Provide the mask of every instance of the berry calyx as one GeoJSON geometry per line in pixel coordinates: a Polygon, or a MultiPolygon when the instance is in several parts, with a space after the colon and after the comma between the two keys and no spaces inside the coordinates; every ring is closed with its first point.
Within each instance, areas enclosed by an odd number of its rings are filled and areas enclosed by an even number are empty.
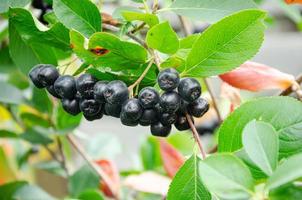
{"type": "Polygon", "coordinates": [[[73,99],[77,93],[75,80],[73,76],[67,75],[63,75],[65,76],[61,76],[55,81],[54,86],[55,92],[62,98],[73,99]]]}
{"type": "Polygon", "coordinates": [[[62,106],[65,111],[70,114],[75,116],[76,115],[80,113],[81,111],[79,107],[79,102],[75,99],[62,99],[62,106]]]}
{"type": "Polygon", "coordinates": [[[80,75],[76,81],[76,85],[77,91],[83,96],[81,97],[88,98],[93,98],[94,96],[94,86],[97,81],[91,74],[82,74],[81,77],[80,75]]]}
{"type": "Polygon", "coordinates": [[[127,86],[124,82],[117,80],[116,81],[112,81],[108,83],[106,88],[103,94],[107,102],[111,104],[117,104],[121,105],[122,104],[127,100],[129,96],[129,92],[127,86]]]}
{"type": "Polygon", "coordinates": [[[123,104],[121,112],[121,115],[123,115],[127,118],[131,120],[138,120],[141,116],[143,112],[142,106],[140,104],[139,100],[133,98],[128,100],[123,104]]]}
{"type": "Polygon", "coordinates": [[[88,116],[96,115],[101,109],[101,104],[100,104],[93,99],[82,99],[80,102],[80,109],[83,113],[84,114],[88,116]]]}
{"type": "Polygon", "coordinates": [[[179,94],[182,98],[190,103],[194,101],[200,97],[201,93],[201,88],[200,84],[196,79],[192,78],[185,78],[181,80],[179,85],[178,88],[178,92],[179,94]]]}
{"type": "Polygon", "coordinates": [[[160,72],[158,76],[157,81],[159,85],[160,88],[165,91],[171,91],[178,87],[179,81],[180,81],[179,74],[174,68],[169,68],[160,72]]]}
{"type": "Polygon", "coordinates": [[[170,134],[172,127],[171,125],[166,126],[164,125],[160,122],[155,122],[157,123],[152,124],[150,128],[151,132],[152,135],[162,137],[166,137],[170,134]]]}
{"type": "Polygon", "coordinates": [[[143,89],[139,92],[138,98],[142,106],[147,109],[148,108],[153,108],[159,101],[159,95],[157,91],[153,88],[151,87],[147,87],[143,89]]]}
{"type": "Polygon", "coordinates": [[[160,105],[163,109],[165,112],[170,113],[176,112],[179,108],[180,107],[181,99],[177,92],[171,91],[173,92],[167,92],[163,93],[160,99],[160,105]]]}
{"type": "Polygon", "coordinates": [[[193,116],[196,117],[202,117],[209,109],[209,105],[207,101],[208,100],[206,100],[202,98],[199,98],[193,102],[190,105],[189,103],[188,109],[188,113],[193,116]]]}
{"type": "Polygon", "coordinates": [[[55,66],[51,65],[43,65],[45,66],[41,67],[38,73],[38,79],[41,84],[45,87],[49,86],[54,84],[54,83],[57,79],[59,77],[59,73],[55,66]]]}

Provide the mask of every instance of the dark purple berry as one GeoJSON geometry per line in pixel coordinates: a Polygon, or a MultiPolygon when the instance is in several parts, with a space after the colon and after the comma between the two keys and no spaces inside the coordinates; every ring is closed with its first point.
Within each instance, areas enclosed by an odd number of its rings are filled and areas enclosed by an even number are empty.
{"type": "Polygon", "coordinates": [[[171,91],[178,87],[179,81],[180,81],[179,74],[174,68],[169,68],[160,72],[158,76],[157,81],[159,85],[160,88],[165,91],[171,91]]]}
{"type": "Polygon", "coordinates": [[[44,88],[44,86],[38,78],[38,75],[41,69],[44,65],[43,64],[39,64],[35,66],[34,66],[29,73],[29,76],[34,85],[38,88],[44,88]]]}
{"type": "Polygon", "coordinates": [[[192,78],[185,78],[181,80],[178,87],[178,92],[179,94],[182,98],[190,103],[194,101],[200,97],[201,93],[201,88],[200,84],[196,79],[192,78]]]}
{"type": "Polygon", "coordinates": [[[40,69],[38,73],[38,79],[43,86],[46,87],[54,84],[54,83],[57,79],[59,77],[59,73],[55,66],[48,64],[46,65],[45,65],[41,68],[40,69]]]}
{"type": "Polygon", "coordinates": [[[159,122],[152,124],[150,128],[151,130],[152,135],[162,137],[167,137],[170,133],[172,128],[171,125],[165,126],[160,122],[159,122]]]}
{"type": "Polygon", "coordinates": [[[71,99],[62,99],[62,106],[65,111],[70,114],[75,116],[76,115],[80,113],[81,112],[79,106],[79,102],[75,99],[69,100],[71,99]]]}
{"type": "Polygon", "coordinates": [[[153,108],[159,101],[159,95],[157,91],[153,88],[151,87],[147,87],[143,89],[142,89],[139,94],[138,97],[142,106],[147,109],[149,108],[153,108]]]}
{"type": "Polygon", "coordinates": [[[173,92],[167,92],[163,93],[160,99],[160,105],[163,109],[165,112],[170,113],[176,112],[179,108],[180,107],[181,99],[177,92],[171,91],[173,92]]]}
{"type": "Polygon", "coordinates": [[[107,115],[112,116],[118,118],[120,117],[121,109],[121,105],[117,104],[115,104],[105,103],[105,108],[104,113],[107,115]]]}
{"type": "Polygon", "coordinates": [[[137,121],[141,116],[143,112],[143,109],[138,99],[133,98],[128,100],[123,104],[121,112],[121,115],[123,115],[127,118],[131,120],[133,120],[137,121]]]}
{"type": "Polygon", "coordinates": [[[94,86],[94,99],[99,102],[101,103],[105,103],[106,101],[104,97],[104,92],[107,86],[108,82],[109,81],[98,81],[94,86]]]}
{"type": "Polygon", "coordinates": [[[111,104],[117,104],[121,105],[122,104],[127,100],[129,96],[129,92],[127,86],[124,82],[117,80],[116,81],[112,81],[108,83],[106,88],[104,92],[104,96],[107,102],[111,104]]]}
{"type": "Polygon", "coordinates": [[[200,98],[199,98],[193,102],[189,104],[188,109],[188,113],[191,115],[195,117],[202,117],[209,109],[209,105],[206,99],[200,98]]]}
{"type": "Polygon", "coordinates": [[[101,109],[101,104],[97,102],[93,99],[82,99],[80,102],[80,109],[83,113],[84,115],[88,116],[92,116],[98,114],[101,109]]]}
{"type": "Polygon", "coordinates": [[[56,92],[54,88],[54,85],[51,85],[46,88],[49,93],[54,97],[59,98],[61,98],[56,92]]]}
{"type": "Polygon", "coordinates": [[[103,113],[101,109],[99,112],[93,115],[86,115],[84,112],[83,114],[86,120],[91,121],[98,120],[96,119],[101,119],[103,117],[103,113]]]}
{"type": "Polygon", "coordinates": [[[75,80],[73,76],[67,75],[63,75],[65,76],[61,76],[55,81],[54,86],[54,88],[57,94],[62,98],[73,99],[77,93],[75,80]]]}
{"type": "Polygon", "coordinates": [[[143,126],[148,126],[158,121],[158,115],[156,110],[154,109],[145,109],[142,114],[142,115],[139,119],[139,124],[143,126]]]}
{"type": "Polygon", "coordinates": [[[121,113],[120,118],[122,124],[128,126],[137,126],[139,122],[137,119],[132,119],[128,117],[128,116],[123,113],[121,113]]]}
{"type": "Polygon", "coordinates": [[[174,113],[162,113],[164,114],[160,114],[160,122],[164,125],[171,125],[175,123],[177,118],[177,115],[174,113]]]}
{"type": "Polygon", "coordinates": [[[82,74],[82,75],[78,77],[76,81],[76,85],[77,91],[81,94],[83,98],[93,98],[94,96],[94,86],[97,81],[96,77],[95,79],[91,74],[82,74]]]}
{"type": "MultiPolygon", "coordinates": [[[[190,129],[190,126],[188,121],[185,115],[179,115],[177,118],[175,124],[174,122],[174,126],[175,126],[177,130],[182,131],[190,129]]],[[[191,118],[192,120],[193,122],[193,118],[191,118]]]]}

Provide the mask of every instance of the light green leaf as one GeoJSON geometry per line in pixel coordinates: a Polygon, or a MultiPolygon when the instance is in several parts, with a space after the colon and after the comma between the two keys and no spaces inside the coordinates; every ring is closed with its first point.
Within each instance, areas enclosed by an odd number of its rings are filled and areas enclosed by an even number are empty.
{"type": "Polygon", "coordinates": [[[199,171],[200,158],[198,158],[196,154],[190,157],[183,165],[179,170],[173,179],[169,187],[169,190],[167,196],[167,200],[182,200],[186,199],[195,200],[211,200],[211,195],[205,187],[201,180],[201,171],[199,171]]]}
{"type": "Polygon", "coordinates": [[[158,17],[156,15],[148,13],[144,13],[129,11],[124,11],[123,13],[122,11],[122,16],[128,21],[133,21],[137,20],[142,21],[149,25],[151,27],[159,23],[158,17]]]}
{"type": "Polygon", "coordinates": [[[34,87],[31,101],[32,105],[39,111],[45,113],[51,114],[53,109],[53,106],[51,101],[47,94],[46,90],[42,90],[35,87],[34,87]]]}
{"type": "Polygon", "coordinates": [[[172,54],[176,52],[179,48],[179,42],[177,34],[175,32],[170,25],[169,22],[164,22],[154,26],[147,32],[146,41],[147,45],[152,48],[156,49],[163,53],[172,54]]]}
{"type": "Polygon", "coordinates": [[[140,149],[140,155],[141,161],[145,170],[154,170],[162,166],[162,162],[160,153],[159,142],[157,139],[157,138],[151,136],[147,138],[147,140],[142,143],[140,149]]]}
{"type": "Polygon", "coordinates": [[[247,123],[254,119],[263,121],[271,124],[279,134],[279,157],[286,157],[297,153],[302,152],[302,137],[301,133],[302,127],[302,103],[290,97],[266,97],[250,101],[242,105],[231,114],[223,123],[218,131],[219,136],[218,143],[218,148],[219,152],[232,152],[242,148],[242,131],[247,123]]]}
{"type": "Polygon", "coordinates": [[[27,185],[27,182],[23,181],[14,181],[16,182],[11,182],[1,185],[0,188],[1,200],[12,200],[13,198],[14,193],[20,188],[25,185],[27,185]]]}
{"type": "Polygon", "coordinates": [[[23,7],[30,3],[31,0],[1,0],[0,5],[0,13],[3,13],[8,11],[10,7],[23,7]]]}
{"type": "Polygon", "coordinates": [[[256,4],[251,0],[222,0],[224,1],[218,0],[185,0],[187,1],[179,0],[175,0],[169,8],[161,10],[164,11],[172,11],[180,15],[186,16],[199,21],[201,20],[206,22],[211,23],[215,22],[226,16],[238,11],[245,9],[256,8],[256,4]]]}
{"type": "Polygon", "coordinates": [[[281,186],[292,182],[302,177],[302,170],[301,166],[302,160],[302,155],[301,153],[290,157],[286,160],[280,165],[278,166],[276,170],[273,174],[268,180],[267,183],[266,188],[270,190],[281,186]]]}
{"type": "Polygon", "coordinates": [[[257,53],[263,41],[265,27],[263,23],[263,20],[266,14],[262,11],[258,10],[245,10],[229,16],[214,24],[204,31],[194,44],[187,58],[186,70],[182,76],[200,77],[204,77],[216,75],[224,73],[233,69],[252,57],[257,53]]]}
{"type": "Polygon", "coordinates": [[[83,192],[79,195],[78,199],[83,200],[104,200],[104,198],[102,194],[99,190],[95,190],[89,189],[83,192]]]}
{"type": "Polygon", "coordinates": [[[74,29],[85,35],[87,37],[91,36],[93,33],[101,31],[101,16],[97,7],[89,0],[53,0],[53,8],[55,13],[57,17],[64,25],[70,29],[74,29]]]}
{"type": "Polygon", "coordinates": [[[218,154],[210,156],[199,163],[199,171],[203,182],[210,191],[217,196],[222,199],[233,199],[231,200],[240,199],[249,199],[253,195],[254,189],[254,182],[250,172],[241,160],[230,154],[218,154]]]}
{"type": "Polygon", "coordinates": [[[80,124],[82,117],[82,115],[72,116],[72,117],[63,109],[62,105],[60,105],[57,107],[56,114],[56,127],[58,130],[58,131],[66,133],[71,131],[76,128],[80,124]]]}
{"type": "Polygon", "coordinates": [[[197,40],[200,36],[202,34],[193,34],[188,36],[184,38],[181,38],[180,41],[180,49],[191,49],[193,45],[197,40]]]}
{"type": "Polygon", "coordinates": [[[28,200],[38,199],[49,200],[55,200],[55,198],[51,196],[43,190],[40,188],[36,186],[32,185],[25,185],[17,189],[13,196],[13,199],[28,200]]]}
{"type": "Polygon", "coordinates": [[[4,130],[0,129],[0,138],[18,138],[18,134],[14,132],[8,130],[4,130]]]}
{"type": "Polygon", "coordinates": [[[20,104],[25,102],[25,99],[21,90],[20,90],[14,86],[9,84],[5,82],[0,81],[0,89],[1,93],[0,98],[0,102],[4,103],[13,104],[20,104]]]}
{"type": "Polygon", "coordinates": [[[32,129],[28,130],[24,133],[20,135],[20,139],[21,138],[33,144],[40,144],[47,145],[53,142],[46,134],[36,129],[32,129]]]}
{"type": "Polygon", "coordinates": [[[253,120],[246,125],[243,131],[242,140],[243,146],[247,154],[252,161],[265,173],[269,176],[272,175],[277,165],[278,161],[279,143],[278,138],[278,134],[270,124],[263,122],[253,120]]]}

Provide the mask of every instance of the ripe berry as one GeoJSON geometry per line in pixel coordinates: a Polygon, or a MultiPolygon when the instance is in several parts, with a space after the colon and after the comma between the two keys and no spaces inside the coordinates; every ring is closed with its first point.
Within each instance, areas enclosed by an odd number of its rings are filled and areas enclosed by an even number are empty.
{"type": "Polygon", "coordinates": [[[152,124],[150,128],[151,130],[152,135],[157,136],[163,137],[167,137],[171,131],[172,128],[171,125],[165,126],[160,122],[158,122],[153,124],[152,124]]]}
{"type": "Polygon", "coordinates": [[[180,106],[177,112],[178,113],[183,115],[186,114],[189,103],[186,101],[182,99],[181,100],[180,106]]]}
{"type": "Polygon", "coordinates": [[[94,99],[99,102],[101,103],[105,103],[104,92],[107,86],[108,81],[98,81],[94,86],[94,99]]]}
{"type": "Polygon", "coordinates": [[[76,81],[76,87],[78,92],[85,98],[93,98],[94,96],[94,86],[97,81],[91,74],[82,74],[81,77],[80,75],[76,81]]]}
{"type": "Polygon", "coordinates": [[[105,103],[105,107],[104,112],[106,115],[112,116],[118,118],[120,117],[121,107],[121,105],[117,104],[115,104],[105,103]]]}
{"type": "Polygon", "coordinates": [[[120,119],[122,124],[128,126],[137,126],[138,124],[138,120],[129,118],[126,114],[122,113],[121,112],[120,119]]]}
{"type": "Polygon", "coordinates": [[[117,104],[121,105],[122,104],[128,99],[129,95],[128,89],[126,84],[124,82],[117,80],[116,81],[112,81],[108,83],[106,88],[104,92],[104,96],[107,102],[111,104],[117,104]]]}
{"type": "Polygon", "coordinates": [[[165,91],[171,91],[175,89],[178,85],[180,80],[179,77],[179,73],[173,68],[169,68],[160,72],[158,76],[157,81],[159,85],[160,88],[165,91]]]}
{"type": "Polygon", "coordinates": [[[166,125],[171,125],[175,123],[177,118],[177,115],[174,113],[164,113],[160,115],[160,121],[162,124],[168,126],[166,125]]]}
{"type": "Polygon", "coordinates": [[[189,104],[188,109],[188,113],[193,116],[196,117],[202,117],[209,109],[209,105],[207,101],[208,100],[206,100],[202,98],[199,98],[193,102],[189,104]]]}
{"type": "Polygon", "coordinates": [[[84,112],[83,115],[84,116],[86,120],[91,121],[98,120],[96,119],[101,119],[103,117],[103,113],[101,109],[99,112],[93,115],[86,115],[84,112]]]}
{"type": "Polygon", "coordinates": [[[177,92],[171,91],[173,92],[167,92],[163,93],[160,99],[160,105],[163,109],[166,112],[171,113],[175,112],[179,109],[181,101],[181,99],[177,92]]]}
{"type": "Polygon", "coordinates": [[[199,83],[196,79],[190,78],[185,78],[181,80],[179,85],[178,88],[179,95],[185,100],[189,102],[192,102],[199,98],[201,94],[201,87],[199,83]]]}
{"type": "Polygon", "coordinates": [[[54,88],[54,85],[51,85],[46,88],[49,93],[54,97],[59,98],[61,98],[56,92],[54,88]]]}
{"type": "Polygon", "coordinates": [[[45,65],[39,70],[38,75],[38,79],[43,86],[46,87],[54,84],[54,83],[57,79],[59,77],[59,73],[55,66],[46,64],[48,65],[45,65]]]}
{"type": "MultiPolygon", "coordinates": [[[[181,115],[180,114],[177,118],[176,123],[175,121],[174,125],[176,128],[177,129],[180,131],[182,131],[190,129],[190,126],[186,117],[187,116],[181,115]]],[[[192,119],[193,121],[193,118],[192,119]]]]}
{"type": "Polygon", "coordinates": [[[158,121],[158,117],[157,113],[155,109],[145,109],[142,114],[142,115],[139,120],[139,124],[143,126],[148,126],[158,121]]]}
{"type": "Polygon", "coordinates": [[[80,113],[81,112],[80,110],[78,101],[75,99],[69,100],[71,99],[62,99],[62,106],[64,110],[68,113],[72,115],[76,115],[80,113]]]}
{"type": "Polygon", "coordinates": [[[44,88],[43,84],[42,84],[38,78],[38,75],[41,69],[44,65],[43,64],[39,64],[35,66],[34,66],[29,73],[29,76],[34,85],[38,88],[44,88]]]}
{"type": "Polygon", "coordinates": [[[151,87],[147,87],[143,89],[140,92],[138,97],[142,106],[147,109],[148,108],[153,108],[159,101],[159,95],[157,91],[153,88],[151,87]]]}
{"type": "Polygon", "coordinates": [[[122,107],[121,115],[123,115],[127,118],[131,120],[138,120],[141,116],[143,112],[143,109],[141,105],[140,104],[138,99],[132,98],[134,99],[130,99],[125,102],[122,107]]]}
{"type": "Polygon", "coordinates": [[[92,116],[97,114],[101,109],[101,104],[97,102],[93,99],[82,99],[80,102],[80,109],[83,113],[84,115],[88,116],[92,116]]]}
{"type": "Polygon", "coordinates": [[[61,76],[55,81],[54,86],[54,88],[57,94],[62,98],[73,99],[75,96],[77,91],[76,89],[76,85],[74,77],[69,75],[63,75],[65,76],[61,76]]]}

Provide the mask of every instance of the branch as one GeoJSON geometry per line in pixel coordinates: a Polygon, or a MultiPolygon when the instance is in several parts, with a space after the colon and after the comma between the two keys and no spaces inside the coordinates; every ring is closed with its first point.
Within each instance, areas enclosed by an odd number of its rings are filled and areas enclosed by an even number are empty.
{"type": "Polygon", "coordinates": [[[60,140],[59,136],[57,136],[56,140],[57,138],[58,147],[61,158],[61,162],[60,162],[62,166],[62,167],[66,173],[67,176],[69,176],[69,172],[67,167],[65,153],[64,155],[63,148],[63,147],[61,139],[60,140]]]}
{"type": "Polygon", "coordinates": [[[91,159],[85,151],[82,146],[71,133],[66,136],[70,143],[74,148],[81,156],[87,163],[98,175],[104,182],[108,187],[108,188],[115,198],[117,200],[119,199],[119,192],[114,190],[114,184],[109,177],[102,169],[101,167],[97,166],[95,162],[91,159]]]}
{"type": "MultiPolygon", "coordinates": [[[[279,94],[281,96],[286,96],[292,93],[293,91],[294,93],[294,89],[291,85],[290,87],[286,89],[279,94]]],[[[300,85],[302,82],[302,74],[301,74],[297,76],[296,79],[297,84],[300,85]]]]}

